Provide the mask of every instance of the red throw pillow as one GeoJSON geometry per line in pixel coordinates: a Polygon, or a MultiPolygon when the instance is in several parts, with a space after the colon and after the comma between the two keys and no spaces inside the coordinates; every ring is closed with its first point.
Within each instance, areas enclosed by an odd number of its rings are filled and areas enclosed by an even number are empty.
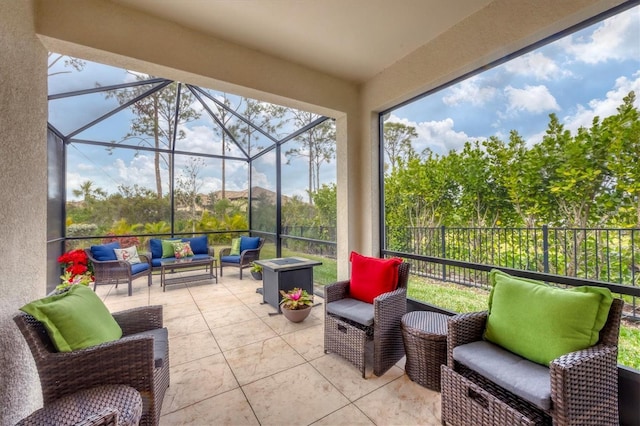
{"type": "Polygon", "coordinates": [[[350,293],[351,297],[371,304],[375,298],[381,294],[395,290],[397,286],[398,276],[398,265],[402,263],[402,259],[398,258],[383,259],[364,256],[352,251],[350,256],[351,266],[350,293]]]}

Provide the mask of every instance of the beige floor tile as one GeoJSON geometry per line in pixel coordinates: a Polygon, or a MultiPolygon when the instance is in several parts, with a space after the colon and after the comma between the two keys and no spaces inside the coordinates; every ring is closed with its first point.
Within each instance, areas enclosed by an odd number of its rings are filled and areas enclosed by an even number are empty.
{"type": "Polygon", "coordinates": [[[225,352],[225,357],[241,386],[276,373],[292,368],[305,362],[303,358],[280,337],[276,337],[252,344],[246,345],[236,349],[225,352]]]}
{"type": "Polygon", "coordinates": [[[170,320],[164,321],[164,326],[168,328],[169,332],[169,337],[171,338],[204,331],[208,331],[208,326],[201,314],[192,315],[176,318],[170,320]]]}
{"type": "Polygon", "coordinates": [[[211,329],[218,328],[230,325],[238,325],[244,322],[257,319],[256,314],[243,304],[238,304],[240,305],[220,307],[216,309],[202,312],[202,315],[211,329]]]}
{"type": "Polygon", "coordinates": [[[440,394],[423,387],[409,380],[407,375],[401,377],[356,401],[355,405],[378,425],[440,425],[440,394]]]}
{"type": "Polygon", "coordinates": [[[349,405],[334,412],[314,423],[313,426],[364,426],[375,425],[365,414],[352,404],[349,405]]]}
{"type": "Polygon", "coordinates": [[[186,302],[178,303],[172,304],[174,303],[163,305],[163,321],[170,321],[187,316],[195,315],[200,314],[200,311],[194,300],[186,302]]]}
{"type": "Polygon", "coordinates": [[[212,329],[213,334],[220,347],[223,351],[229,350],[271,338],[276,336],[276,333],[260,319],[256,318],[247,321],[212,329]]]}
{"type": "Polygon", "coordinates": [[[237,382],[221,353],[190,362],[170,367],[170,385],[165,395],[162,410],[163,414],[170,413],[206,399],[239,387],[237,382]]]}
{"type": "Polygon", "coordinates": [[[170,361],[172,366],[193,361],[201,358],[220,353],[220,350],[210,331],[206,331],[195,333],[171,338],[169,343],[170,355],[170,361]]]}
{"type": "Polygon", "coordinates": [[[213,294],[209,297],[205,298],[200,298],[197,300],[197,304],[201,311],[205,312],[210,311],[216,311],[222,309],[226,309],[232,307],[244,306],[244,303],[236,296],[227,292],[223,293],[213,294]]]}
{"type": "Polygon", "coordinates": [[[250,426],[259,424],[251,408],[240,389],[235,389],[213,397],[212,397],[169,414],[165,415],[160,418],[160,426],[189,425],[197,426],[208,425],[245,425],[250,426]]]}
{"type": "Polygon", "coordinates": [[[310,365],[306,363],[249,384],[243,387],[244,392],[256,415],[261,425],[281,425],[285,424],[298,425],[305,425],[310,424],[347,405],[349,401],[310,365]],[[305,409],[292,409],[292,407],[305,407],[305,409]]]}
{"type": "Polygon", "coordinates": [[[317,318],[310,315],[303,321],[298,323],[295,323],[288,320],[282,315],[274,315],[262,318],[262,320],[272,328],[277,334],[282,335],[293,332],[320,325],[321,321],[317,318]]]}
{"type": "Polygon", "coordinates": [[[317,325],[280,336],[302,356],[308,361],[324,356],[324,341],[323,328],[321,325],[317,325]]]}
{"type": "Polygon", "coordinates": [[[349,362],[336,354],[328,354],[312,361],[311,364],[332,383],[346,396],[352,401],[354,401],[370,393],[403,375],[403,371],[395,366],[382,376],[378,377],[374,375],[369,371],[366,376],[367,378],[363,379],[359,369],[349,362]]]}

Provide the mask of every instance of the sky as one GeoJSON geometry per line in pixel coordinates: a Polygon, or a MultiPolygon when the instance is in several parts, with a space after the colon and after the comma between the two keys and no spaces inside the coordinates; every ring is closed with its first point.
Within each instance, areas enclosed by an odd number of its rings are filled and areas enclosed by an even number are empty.
{"type": "Polygon", "coordinates": [[[624,96],[633,90],[640,99],[640,5],[622,13],[539,48],[517,58],[436,92],[391,112],[388,120],[414,126],[419,136],[412,145],[418,153],[427,148],[439,154],[445,154],[452,150],[460,150],[466,141],[481,140],[496,136],[506,142],[511,130],[516,130],[531,145],[540,142],[549,122],[549,114],[555,113],[566,128],[574,132],[580,127],[590,127],[594,116],[604,117],[615,114],[624,96]]]}
{"type": "MultiPolygon", "coordinates": [[[[511,130],[517,130],[531,146],[540,141],[547,127],[549,113],[555,113],[566,127],[574,132],[581,126],[589,126],[594,116],[605,117],[615,113],[623,98],[633,89],[640,99],[640,5],[535,50],[391,111],[388,119],[415,127],[419,136],[413,143],[417,153],[426,148],[440,154],[460,149],[466,141],[481,140],[496,136],[506,141],[511,130]]],[[[153,156],[146,152],[123,149],[108,151],[103,147],[73,144],[68,148],[67,187],[67,200],[78,200],[72,191],[88,180],[111,194],[117,192],[118,185],[138,185],[155,189],[153,156]]],[[[105,99],[104,94],[90,94],[50,101],[49,114],[50,122],[65,134],[85,125],[118,105],[115,99],[105,99]]],[[[87,61],[82,72],[72,71],[61,60],[48,70],[67,72],[49,77],[49,94],[92,88],[98,83],[104,86],[133,81],[136,75],[125,70],[87,61]]],[[[178,143],[177,149],[194,152],[221,153],[220,134],[215,132],[216,125],[203,113],[201,118],[182,127],[186,137],[178,143]]],[[[128,132],[132,113],[127,109],[77,135],[77,139],[96,140],[106,142],[120,140],[128,132]]],[[[284,195],[307,198],[307,164],[301,158],[283,159],[282,187],[284,195]]],[[[275,191],[275,151],[270,151],[253,164],[253,184],[275,191]]],[[[222,188],[221,161],[217,159],[206,159],[200,170],[201,183],[198,191],[205,194],[222,188]]],[[[243,161],[225,161],[226,190],[245,190],[250,167],[243,161]]],[[[321,183],[336,182],[336,159],[321,167],[321,183]]],[[[176,156],[176,176],[190,163],[190,156],[176,156]]],[[[259,145],[268,146],[272,142],[263,137],[259,145]]],[[[242,153],[237,148],[229,154],[240,157],[242,153]]],[[[231,103],[237,105],[239,97],[230,96],[231,103]]],[[[163,178],[164,191],[167,191],[165,170],[163,178]]],[[[213,96],[220,96],[219,92],[207,89],[213,96]]],[[[203,112],[202,106],[197,103],[196,108],[203,112]]]]}

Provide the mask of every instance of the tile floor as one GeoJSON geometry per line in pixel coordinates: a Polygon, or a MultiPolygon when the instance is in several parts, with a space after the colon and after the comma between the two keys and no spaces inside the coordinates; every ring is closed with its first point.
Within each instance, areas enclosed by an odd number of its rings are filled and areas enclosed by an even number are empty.
{"type": "Polygon", "coordinates": [[[241,282],[236,271],[228,270],[217,284],[208,280],[170,286],[163,293],[159,276],[154,275],[152,287],[146,287],[146,279],[134,280],[134,294],[127,297],[126,286],[99,286],[97,291],[112,312],[138,306],[160,304],[164,306],[164,322],[169,331],[170,341],[171,383],[163,403],[160,425],[440,425],[440,394],[420,386],[410,380],[404,372],[404,359],[380,378],[367,369],[367,379],[362,379],[358,369],[337,355],[323,353],[323,305],[315,306],[310,316],[302,323],[291,323],[281,315],[268,315],[276,311],[270,306],[261,304],[263,297],[255,292],[262,282],[253,280],[248,273],[241,282]]]}

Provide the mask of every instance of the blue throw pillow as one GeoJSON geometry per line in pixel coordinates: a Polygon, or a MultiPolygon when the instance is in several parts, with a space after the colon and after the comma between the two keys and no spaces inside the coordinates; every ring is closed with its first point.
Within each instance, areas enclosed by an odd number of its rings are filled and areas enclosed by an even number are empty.
{"type": "Polygon", "coordinates": [[[260,237],[247,237],[243,236],[241,237],[240,246],[240,252],[243,252],[245,250],[257,249],[259,245],[260,241],[260,237]]]}
{"type": "Polygon", "coordinates": [[[157,258],[162,258],[162,248],[161,239],[153,238],[152,237],[149,241],[149,247],[151,252],[152,258],[156,259],[157,258]]]}
{"type": "Polygon", "coordinates": [[[104,261],[117,260],[117,258],[114,249],[121,249],[119,242],[113,242],[107,244],[91,246],[91,252],[94,258],[99,261],[104,261]]]}
{"type": "Polygon", "coordinates": [[[192,251],[194,255],[197,254],[208,254],[208,244],[207,235],[197,237],[189,238],[183,238],[182,241],[185,242],[189,242],[192,251]]]}

